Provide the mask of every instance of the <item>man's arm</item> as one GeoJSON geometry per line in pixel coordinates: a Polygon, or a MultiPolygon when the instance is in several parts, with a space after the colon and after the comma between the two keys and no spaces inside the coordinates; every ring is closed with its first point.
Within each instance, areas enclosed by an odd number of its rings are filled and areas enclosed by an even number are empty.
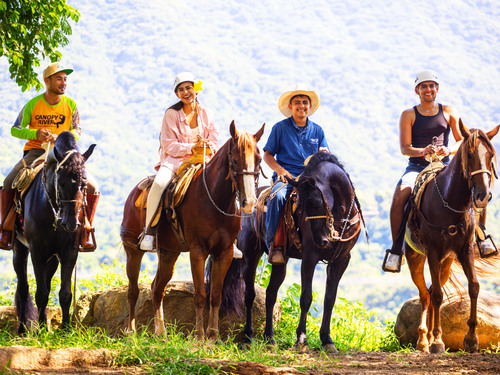
{"type": "Polygon", "coordinates": [[[283,182],[287,182],[285,176],[289,176],[287,177],[292,178],[294,177],[284,168],[278,163],[274,157],[269,151],[265,150],[264,152],[263,159],[270,168],[277,173],[278,179],[279,180],[283,182]]]}

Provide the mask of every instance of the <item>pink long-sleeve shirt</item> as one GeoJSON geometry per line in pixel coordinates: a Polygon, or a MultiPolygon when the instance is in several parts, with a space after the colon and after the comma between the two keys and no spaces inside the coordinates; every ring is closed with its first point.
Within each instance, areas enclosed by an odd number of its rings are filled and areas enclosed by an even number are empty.
{"type": "MultiPolygon", "coordinates": [[[[177,170],[184,160],[188,159],[192,154],[192,147],[195,142],[195,138],[183,110],[177,111],[173,109],[168,109],[165,113],[162,123],[161,133],[160,162],[154,167],[158,170],[161,165],[165,166],[175,171],[177,170]]],[[[218,140],[219,134],[214,122],[214,118],[210,110],[200,104],[199,108],[197,121],[199,129],[199,133],[202,137],[211,141],[218,150],[218,140]]]]}

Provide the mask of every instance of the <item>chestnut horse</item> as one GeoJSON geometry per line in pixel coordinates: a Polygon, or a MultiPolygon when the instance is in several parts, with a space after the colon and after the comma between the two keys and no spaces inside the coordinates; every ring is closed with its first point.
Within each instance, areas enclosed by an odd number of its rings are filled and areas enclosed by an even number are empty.
{"type": "MultiPolygon", "coordinates": [[[[256,200],[255,189],[260,171],[261,158],[257,144],[263,133],[265,125],[253,136],[245,132],[238,132],[233,121],[229,128],[231,137],[218,151],[198,176],[193,179],[181,204],[175,208],[185,240],[185,244],[180,243],[165,215],[161,215],[158,231],[159,258],[157,271],[151,287],[152,291],[155,322],[155,333],[159,335],[164,333],[164,322],[162,305],[165,287],[173,275],[175,263],[181,252],[189,251],[194,288],[194,302],[196,313],[195,331],[199,339],[203,339],[205,335],[203,327],[203,311],[206,301],[206,294],[204,286],[204,271],[206,259],[210,255],[213,261],[213,268],[211,274],[210,305],[209,320],[206,334],[209,339],[217,338],[218,331],[218,318],[224,279],[233,258],[233,244],[240,229],[241,219],[238,203],[244,213],[251,213],[256,200]]],[[[127,256],[126,270],[129,281],[128,295],[129,309],[128,331],[135,331],[135,307],[139,292],[138,283],[141,262],[144,252],[137,249],[138,239],[145,226],[144,216],[134,204],[140,192],[136,186],[130,194],[125,204],[121,232],[121,236],[127,256]]]]}
{"type": "Polygon", "coordinates": [[[38,321],[41,326],[47,326],[47,315],[46,311],[51,287],[51,279],[61,263],[61,283],[59,297],[62,313],[62,329],[70,328],[70,308],[72,299],[71,278],[78,256],[79,240],[83,229],[81,211],[84,207],[84,203],[87,179],[86,178],[85,164],[95,148],[95,143],[82,155],[78,150],[74,136],[70,131],[64,131],[57,137],[54,147],[49,153],[44,167],[36,176],[21,202],[24,222],[17,220],[16,227],[17,234],[13,249],[13,264],[18,279],[15,297],[17,314],[20,322],[18,332],[23,335],[30,327],[36,315],[29,289],[27,273],[27,261],[30,253],[36,280],[36,290],[35,301],[38,308],[38,321]]]}
{"type": "Polygon", "coordinates": [[[413,281],[418,288],[421,305],[421,319],[417,344],[417,350],[428,352],[437,353],[445,352],[440,317],[440,309],[443,299],[442,288],[452,273],[451,265],[455,262],[459,262],[467,278],[470,301],[470,315],[467,322],[469,329],[464,339],[464,348],[470,352],[478,351],[478,337],[476,332],[477,318],[477,301],[480,287],[478,282],[474,265],[475,250],[474,248],[475,214],[485,209],[491,197],[491,185],[495,172],[496,155],[495,150],[490,140],[498,133],[500,125],[487,133],[476,129],[468,130],[460,119],[459,124],[460,131],[464,139],[458,151],[449,164],[436,175],[426,186],[422,196],[420,208],[413,207],[414,224],[408,223],[417,240],[418,253],[405,241],[405,252],[413,281]],[[424,277],[424,267],[426,258],[429,266],[432,285],[428,290],[424,277]]]}
{"type": "MultiPolygon", "coordinates": [[[[297,189],[297,208],[293,216],[296,227],[286,229],[298,233],[299,244],[289,238],[287,242],[286,256],[301,259],[301,275],[300,320],[296,331],[297,337],[296,348],[307,351],[306,326],[307,315],[312,302],[312,285],[315,268],[319,262],[327,262],[327,275],[322,322],[320,330],[320,337],[323,348],[327,351],[333,352],[337,351],[330,335],[330,325],[333,307],[336,299],[338,284],[350,261],[350,252],[358,240],[363,219],[360,204],[349,176],[334,154],[319,152],[313,155],[298,181],[288,180],[297,189]]],[[[265,242],[266,229],[263,218],[258,212],[252,216],[244,219],[242,229],[238,237],[238,247],[244,254],[241,265],[241,272],[245,286],[246,324],[244,329],[245,339],[248,343],[253,337],[252,318],[252,306],[256,295],[254,286],[256,271],[260,258],[267,249],[265,242]]],[[[273,324],[273,311],[278,291],[286,276],[286,265],[272,265],[269,284],[266,290],[266,320],[264,336],[269,343],[275,344],[273,324]]]]}

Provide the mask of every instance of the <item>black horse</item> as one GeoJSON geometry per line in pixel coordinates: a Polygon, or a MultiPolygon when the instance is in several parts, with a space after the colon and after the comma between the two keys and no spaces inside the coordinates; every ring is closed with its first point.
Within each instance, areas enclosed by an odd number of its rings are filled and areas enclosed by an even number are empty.
{"type": "MultiPolygon", "coordinates": [[[[306,327],[307,314],[312,302],[312,281],[315,268],[319,261],[327,262],[327,276],[323,315],[320,333],[320,338],[324,349],[331,352],[337,351],[330,335],[330,324],[332,311],[335,301],[339,282],[349,263],[351,250],[358,239],[363,219],[360,204],[357,198],[350,178],[337,158],[331,154],[319,152],[312,157],[298,181],[288,180],[297,189],[297,210],[292,214],[297,230],[288,228],[287,232],[297,232],[295,242],[288,237],[286,255],[301,259],[301,278],[302,290],[300,300],[301,315],[297,331],[297,340],[295,346],[301,350],[307,350],[306,327]]],[[[262,255],[267,249],[265,243],[265,222],[258,212],[254,215],[243,220],[242,229],[238,236],[238,246],[243,253],[242,272],[245,288],[246,322],[244,332],[246,341],[250,342],[253,336],[252,319],[252,307],[255,297],[254,285],[257,266],[262,255]]],[[[275,344],[273,325],[273,310],[277,297],[278,290],[286,276],[286,265],[272,265],[270,280],[266,292],[266,322],[264,336],[269,343],[275,344]]]]}
{"type": "Polygon", "coordinates": [[[20,324],[18,330],[20,334],[25,333],[36,318],[36,313],[29,290],[27,274],[28,255],[30,252],[36,281],[35,301],[38,308],[38,321],[41,326],[46,326],[47,322],[46,308],[48,303],[52,277],[61,263],[61,283],[59,299],[62,310],[62,329],[69,329],[70,319],[69,311],[72,298],[71,277],[78,255],[79,240],[83,226],[80,225],[87,179],[84,165],[96,145],[92,145],[83,155],[78,150],[75,138],[71,132],[65,131],[58,136],[53,148],[48,154],[45,166],[35,178],[21,202],[23,220],[18,220],[16,224],[17,237],[14,246],[13,264],[18,281],[15,297],[16,309],[20,324]]]}

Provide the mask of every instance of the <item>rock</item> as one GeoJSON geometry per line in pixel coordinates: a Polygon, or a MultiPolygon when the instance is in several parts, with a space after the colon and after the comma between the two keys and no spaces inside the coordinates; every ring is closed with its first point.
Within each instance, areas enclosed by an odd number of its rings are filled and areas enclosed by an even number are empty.
{"type": "MultiPolygon", "coordinates": [[[[19,323],[17,317],[16,308],[13,306],[0,306],[0,329],[4,330],[7,329],[13,334],[17,334],[19,323]]],[[[60,307],[47,307],[47,322],[49,330],[54,330],[59,328],[62,322],[62,312],[60,307]]]]}
{"type": "MultiPolygon", "coordinates": [[[[127,328],[129,316],[127,294],[128,284],[107,290],[83,294],[78,301],[73,318],[74,323],[105,328],[110,335],[121,335],[127,328]]],[[[193,282],[170,282],[166,288],[163,304],[165,323],[176,323],[178,328],[188,333],[194,329],[195,313],[193,301],[194,289],[193,282]]],[[[150,285],[142,283],[138,285],[140,290],[136,308],[136,322],[138,330],[147,329],[154,333],[153,315],[153,308],[150,285]]],[[[226,312],[221,309],[219,323],[220,335],[223,339],[236,336],[234,341],[242,341],[243,337],[240,327],[244,322],[245,316],[228,316],[226,312]]],[[[262,332],[265,322],[265,289],[256,285],[256,297],[253,309],[253,318],[254,332],[262,332]]],[[[276,303],[274,314],[275,321],[281,319],[281,307],[276,303]]],[[[205,328],[208,323],[208,313],[209,309],[208,303],[204,310],[205,328]]]]}
{"type": "MultiPolygon", "coordinates": [[[[461,295],[449,298],[445,295],[441,309],[442,338],[446,348],[452,351],[464,350],[463,341],[464,337],[468,330],[467,321],[469,317],[470,307],[470,299],[466,292],[461,295]]],[[[477,313],[478,319],[478,323],[476,331],[479,338],[479,349],[485,349],[493,347],[497,347],[500,340],[500,296],[494,293],[487,291],[480,291],[478,301],[477,313]]],[[[411,345],[415,347],[418,337],[418,327],[420,323],[420,318],[421,310],[419,298],[415,298],[404,303],[397,317],[395,328],[395,332],[399,339],[402,345],[411,345]]]]}

